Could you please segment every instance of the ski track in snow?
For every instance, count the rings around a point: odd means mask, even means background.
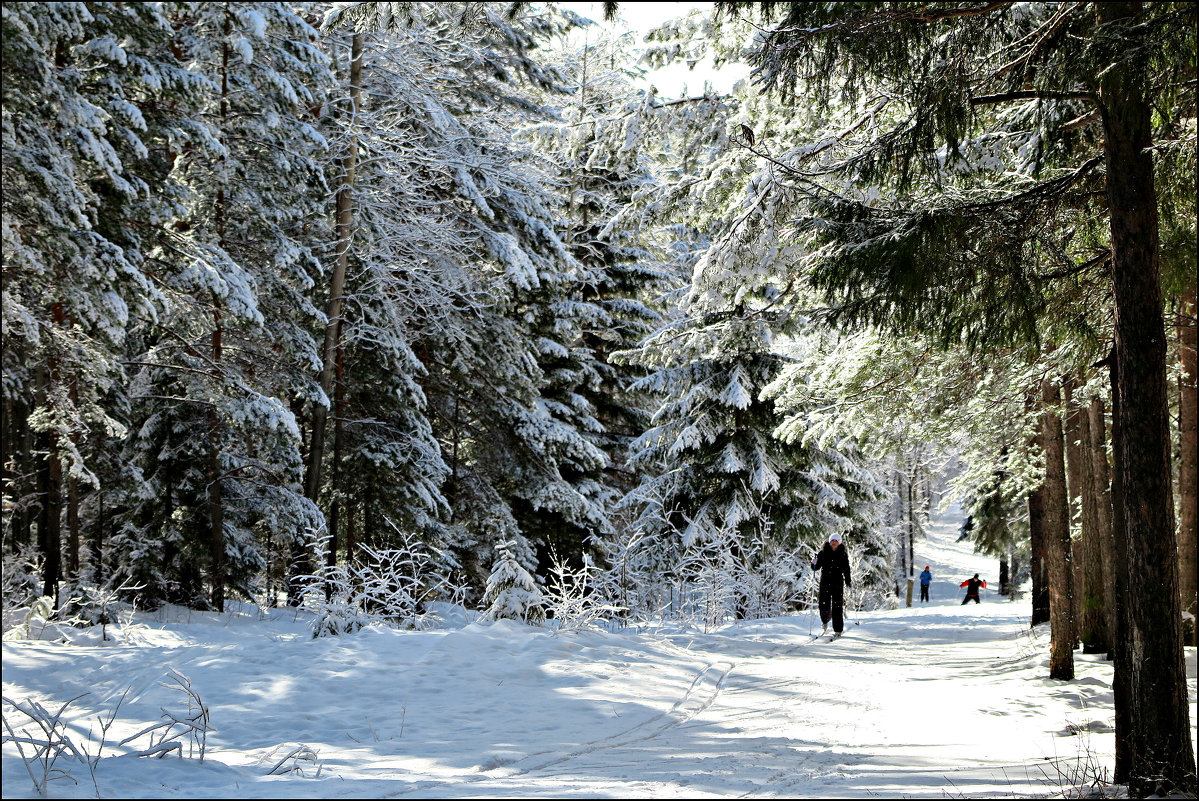
[[[1028,630],[1029,601],[1008,602],[985,590],[982,604],[962,607],[958,583],[977,571],[990,581],[995,564],[956,540],[959,511],[934,521],[916,561],[933,569],[932,603],[894,610],[850,613],[841,639],[811,638],[819,624],[810,613],[731,625],[712,632],[552,634],[507,622],[449,621],[447,628],[419,633],[372,628],[351,636],[312,640],[293,612],[204,614],[175,611],[144,617],[109,646],[22,642],[3,645],[4,696],[36,699],[54,708],[80,691],[91,691],[67,716],[74,736],[83,737],[129,688],[109,740],[115,742],[157,720],[163,708],[180,708],[179,695],[160,685],[171,666],[188,675],[212,711],[208,759],[135,759],[110,746],[96,773],[104,797],[820,797],[1019,797],[1060,795],[1056,777],[1088,750],[1110,768],[1113,747],[1110,666],[1099,657],[1075,654],[1078,678],[1070,683],[1048,680],[1048,632]],[[319,751],[322,774],[267,776],[262,759],[273,747],[302,742]],[[3,797],[33,797],[33,788],[11,744],[3,752]],[[75,768],[78,786],[62,780],[50,785],[55,797],[89,797],[96,794],[87,775]],[[1194,694],[1195,651],[1186,652]]]

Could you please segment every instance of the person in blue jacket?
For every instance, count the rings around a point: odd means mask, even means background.
[[[932,575],[930,571],[930,567],[926,565],[923,571],[920,575],[920,601],[925,602],[929,602],[929,591]]]
[[[851,586],[850,566],[846,550],[842,544],[840,534],[834,533],[812,561],[812,569],[821,571],[819,586],[819,612],[823,627],[823,631],[827,631],[829,621],[832,620],[835,635],[841,635],[843,627],[844,588]]]

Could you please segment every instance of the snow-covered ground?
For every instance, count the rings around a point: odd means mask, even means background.
[[[975,572],[994,582],[995,564],[954,541],[959,520],[951,514],[936,523],[916,559],[934,570],[931,604],[856,615],[840,640],[813,639],[809,614],[738,624],[708,634],[676,631],[563,634],[448,611],[441,629],[419,632],[372,629],[339,638],[310,639],[303,615],[243,607],[220,616],[175,609],[140,617],[111,644],[67,645],[25,641],[3,643],[3,693],[8,700],[35,699],[52,708],[85,691],[66,713],[74,739],[81,742],[127,691],[92,779],[85,767],[60,759],[73,776],[50,783],[50,795],[120,797],[435,797],[619,796],[1014,797],[1060,795],[1059,779],[1094,761],[1110,770],[1113,754],[1111,668],[1102,658],[1076,653],[1077,679],[1068,683],[1048,680],[1048,633],[1028,631],[1029,601],[1007,602],[984,590],[982,605],[961,606],[958,583]],[[188,676],[212,715],[205,758],[139,758],[127,752],[148,745],[147,736],[119,748],[112,744],[187,706],[179,691],[162,686],[170,667]],[[3,746],[3,797],[36,795],[12,743]],[[270,768],[301,743],[318,752],[321,768],[268,776]],[[1193,703],[1196,651],[1187,651]],[[22,719],[5,705],[9,722]]]

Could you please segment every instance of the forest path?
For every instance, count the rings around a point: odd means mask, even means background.
[[[820,627],[811,614],[741,622],[710,632],[555,632],[505,621],[489,622],[447,608],[445,627],[424,632],[372,627],[348,636],[312,639],[304,612],[236,607],[223,615],[172,610],[145,614],[105,643],[3,642],[4,696],[55,706],[86,690],[67,716],[75,736],[83,737],[129,687],[96,775],[103,797],[718,797],[787,796],[1027,797],[1060,791],[1050,780],[1087,750],[1111,764],[1111,667],[1100,658],[1076,655],[1078,678],[1071,683],[1047,680],[1047,634],[1028,631],[1028,599],[1010,602],[986,592],[981,605],[960,606],[959,581],[995,565],[956,540],[960,513],[936,518],[916,552],[916,566],[931,565],[935,575],[930,604],[849,615],[845,636],[835,641],[809,636]],[[169,666],[182,669],[212,711],[207,759],[134,759],[110,745],[181,707],[179,693],[159,685]],[[322,770],[268,777],[268,766],[299,742],[316,750]],[[11,746],[4,747],[3,797],[33,797],[28,776]],[[55,796],[94,796],[88,776],[55,783]]]
[[[1045,645],[1027,630],[1028,604],[985,595],[982,605],[961,606],[958,582],[994,563],[973,553],[969,542],[957,542],[959,521],[953,509],[933,522],[917,553],[917,567],[930,564],[935,578],[932,604],[850,616],[844,637],[833,641],[808,635],[820,625],[808,615],[741,624],[686,643],[709,667],[675,707],[694,706],[687,714],[668,714],[632,731],[596,740],[556,755],[540,754],[492,769],[466,783],[425,784],[420,794],[444,797],[537,795],[552,786],[557,796],[775,796],[866,797],[870,795],[944,796],[1021,796],[1050,790],[1043,780],[1056,771],[1031,764],[1039,757],[1057,757],[1055,750],[1030,750],[1028,721],[1043,714],[1025,679],[996,688],[996,679],[1012,672],[1038,674]],[[718,664],[729,665],[717,681],[707,674]],[[1044,731],[1044,745],[1056,746],[1057,731]],[[1046,722],[1060,730],[1066,721]]]

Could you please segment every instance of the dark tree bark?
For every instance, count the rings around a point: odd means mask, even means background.
[[[1077,589],[1082,599],[1079,635],[1085,654],[1106,653],[1110,646],[1107,623],[1105,579],[1099,528],[1099,509],[1103,496],[1093,474],[1092,441],[1090,430],[1090,416],[1088,410],[1083,410],[1078,419],[1082,502],[1080,534],[1081,553],[1075,553],[1075,560],[1082,563],[1082,582]]]
[[[1092,467],[1093,492],[1096,503],[1096,527],[1103,578],[1103,590],[1108,646],[1108,659],[1114,659],[1113,649],[1117,638],[1114,545],[1112,500],[1106,440],[1106,421],[1103,403],[1098,397],[1092,398],[1088,412],[1088,429],[1090,437],[1089,455]]]
[[[80,529],[78,480],[73,476],[67,480],[67,504],[66,509],[68,537],[67,542],[67,575],[72,579],[78,579],[80,567]]]
[[[220,464],[222,425],[218,414],[214,408],[208,414],[208,458],[206,468],[206,475],[208,499],[210,576],[210,603],[216,611],[223,612],[225,597],[225,558],[224,513],[222,491],[223,476]],[[222,357],[222,329],[219,311],[214,310],[215,327],[212,336],[212,362],[218,366]]]
[[[39,548],[43,561],[43,584],[42,595],[52,597],[57,605],[58,587],[61,576],[61,465],[54,436],[48,433],[38,437],[40,449],[44,449],[46,454],[38,471],[38,491],[40,503],[39,518]]]
[[[1132,725],[1131,652],[1128,642],[1130,628],[1128,603],[1129,577],[1126,569],[1128,548],[1123,483],[1114,479],[1111,483],[1112,509],[1113,553],[1115,569],[1113,573],[1113,606],[1115,610],[1113,687],[1115,732],[1115,762],[1112,780],[1127,785],[1134,760],[1133,755],[1135,739],[1130,733]],[[1112,392],[1112,463],[1117,466],[1123,463],[1123,439],[1114,434],[1119,430],[1122,415],[1120,397],[1116,389],[1119,384],[1119,364],[1116,357],[1117,343],[1108,358],[1108,362]]]
[[[1085,584],[1084,574],[1088,542],[1085,538],[1081,512],[1084,480],[1083,476],[1081,438],[1081,422],[1082,412],[1074,397],[1074,391],[1079,383],[1073,371],[1063,378],[1062,385],[1064,405],[1064,427],[1066,467],[1068,495],[1068,518],[1071,535],[1070,565],[1073,585],[1073,612],[1075,624],[1074,648],[1078,647],[1081,641],[1081,630],[1084,610],[1083,591]]]
[[[1070,563],[1070,544],[1068,520],[1068,505],[1064,458],[1064,444],[1061,421],[1056,409],[1060,403],[1059,389],[1053,381],[1046,379],[1042,382],[1042,399],[1044,403],[1041,420],[1041,442],[1046,462],[1046,474],[1043,488],[1045,557],[1048,569],[1051,637],[1050,650],[1050,678],[1071,681],[1074,677],[1073,649],[1074,645],[1073,580]]]
[[[1183,653],[1177,552],[1171,479],[1165,327],[1162,316],[1157,203],[1152,155],[1151,113],[1144,67],[1130,59],[1116,62],[1103,75],[1100,88],[1113,268],[1120,413],[1114,437],[1121,443],[1121,459],[1116,462],[1116,478],[1122,486],[1128,557],[1119,563],[1128,576],[1128,637],[1123,646],[1130,648],[1130,727],[1116,735],[1134,739],[1128,778],[1131,795],[1174,792],[1196,793],[1195,763],[1190,734],[1188,688]],[[1141,2],[1097,4],[1100,23],[1118,30],[1141,22]]]
[[[1028,495],[1028,509],[1031,545],[1032,609],[1030,628],[1050,621],[1050,601],[1048,587],[1048,571],[1045,553],[1044,490],[1038,489]]]
[[[346,507],[346,542],[345,546],[347,563],[352,563],[354,559],[357,542],[355,523],[356,519],[355,512],[356,507],[352,496],[347,498]]]
[[[212,408],[208,415],[208,441],[209,449],[206,470],[209,521],[210,603],[216,611],[223,612],[225,596],[225,558],[224,513],[222,492],[223,474],[220,463],[223,436],[221,419],[216,409]],[[224,131],[229,109],[229,86],[228,82],[230,47],[229,41],[232,33],[231,13],[226,3],[222,45],[220,111],[221,127]],[[213,316],[214,326],[211,338],[211,360],[214,367],[214,380],[219,383],[222,379],[220,372],[223,330],[218,298],[213,296]],[[222,248],[226,247],[225,225],[226,199],[225,188],[223,184],[217,190],[214,207],[214,221],[219,244]]]
[[[1193,645],[1199,645],[1196,622],[1196,617],[1199,613],[1199,592],[1197,574],[1197,485],[1199,481],[1199,418],[1199,407],[1197,350],[1196,299],[1196,277],[1192,272],[1189,285],[1180,300],[1176,327],[1179,355],[1182,370],[1179,379],[1179,425],[1180,447],[1179,472],[1179,495],[1180,505],[1178,547],[1179,555],[1180,598],[1183,611],[1190,613],[1188,641]]]

